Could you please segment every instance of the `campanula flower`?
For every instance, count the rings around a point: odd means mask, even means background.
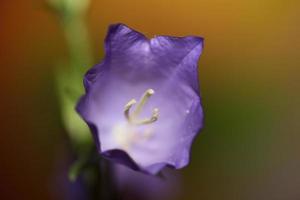
[[[87,72],[84,78],[85,94],[80,100],[76,109],[91,129],[100,154],[108,159],[146,173],[157,174],[164,166],[170,166],[178,169],[187,165],[189,161],[191,145],[195,137],[203,125],[203,112],[200,99],[197,67],[197,63],[203,48],[203,39],[195,36],[179,37],[159,36],[149,39],[142,34],[122,24],[110,25],[105,42],[105,48],[106,54],[103,62],[95,66]]]

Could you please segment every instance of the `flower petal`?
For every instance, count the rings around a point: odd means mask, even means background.
[[[151,173],[156,173],[168,164],[178,169],[188,164],[191,145],[194,138],[203,124],[203,113],[200,99],[197,67],[197,63],[203,47],[203,38],[192,36],[182,37],[158,36],[148,40],[143,34],[133,30],[122,24],[110,26],[105,42],[106,55],[102,63],[88,71],[84,79],[86,93],[81,99],[77,107],[78,112],[91,127],[100,152],[106,157],[135,169]],[[121,137],[127,137],[123,130],[126,122],[124,115],[124,107],[130,99],[138,99],[149,87],[156,92],[151,99],[143,108],[140,118],[147,118],[155,107],[159,108],[159,120],[145,128],[138,128],[134,131],[141,132],[150,131],[152,135],[151,139],[141,139],[128,149],[122,147],[118,141],[120,137],[114,134],[116,127]]]

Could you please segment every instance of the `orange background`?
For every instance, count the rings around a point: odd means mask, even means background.
[[[204,107],[206,115],[205,128],[194,144],[191,164],[181,171],[183,180],[182,194],[178,199],[230,200],[235,199],[300,199],[300,131],[300,93],[300,1],[292,0],[226,0],[142,0],[93,0],[87,17],[87,21],[93,42],[92,46],[95,58],[99,61],[103,58],[103,41],[108,25],[112,23],[121,22],[142,32],[150,37],[154,35],[199,35],[205,37],[205,47],[200,62],[199,74]],[[55,92],[53,76],[53,67],[58,60],[67,57],[66,45],[56,16],[46,9],[42,0],[0,0],[0,87],[1,91],[0,192],[1,199],[44,199],[57,199],[53,193],[51,183],[57,155],[63,154],[67,147],[63,141],[66,137],[60,119],[58,103]]]

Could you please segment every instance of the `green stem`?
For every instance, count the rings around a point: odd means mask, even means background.
[[[70,63],[72,72],[80,72],[80,75],[84,75],[83,74],[88,68],[92,63],[91,49],[90,44],[91,44],[87,27],[83,16],[81,15],[72,15],[70,16],[66,15],[62,17],[62,25],[64,32],[69,52]]]
[[[115,200],[116,198],[112,180],[112,170],[109,162],[100,158],[94,146],[90,146],[91,148],[85,148],[86,145],[92,145],[91,143],[82,141],[85,135],[81,134],[88,134],[88,130],[83,129],[75,123],[83,122],[73,116],[76,115],[74,108],[80,95],[83,93],[82,80],[84,74],[93,63],[90,38],[89,33],[85,20],[85,12],[71,12],[71,9],[62,8],[57,10],[61,20],[61,26],[63,30],[69,55],[69,67],[58,74],[59,80],[59,93],[62,100],[62,111],[65,115],[65,123],[69,129],[68,129],[73,145],[76,144],[78,160],[71,168],[69,175],[70,179],[74,181],[78,175],[83,177],[84,183],[88,190],[90,200],[104,199]]]

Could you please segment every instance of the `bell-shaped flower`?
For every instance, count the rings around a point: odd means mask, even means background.
[[[164,166],[170,166],[177,169],[186,166],[189,162],[190,153],[192,142],[203,125],[203,112],[200,99],[197,67],[198,60],[202,51],[203,39],[195,36],[179,37],[159,36],[149,39],[142,34],[122,24],[110,25],[105,42],[106,55],[102,63],[98,64],[88,71],[84,78],[86,93],[77,104],[77,111],[91,128],[99,153],[106,158],[125,165],[135,170],[139,170],[151,174],[157,174]]]

